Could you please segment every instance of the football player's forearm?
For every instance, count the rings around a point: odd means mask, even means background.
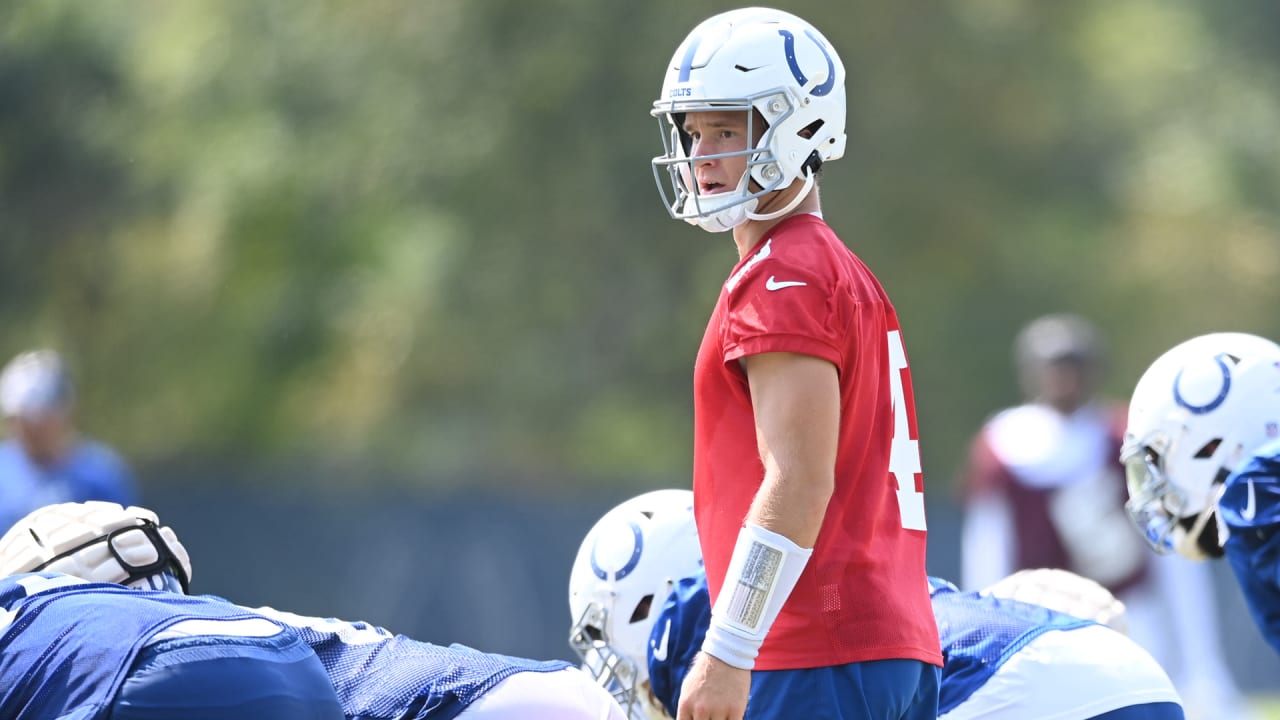
[[[785,475],[766,455],[766,476],[735,543],[725,581],[712,613],[712,620],[703,644],[704,651],[735,667],[751,670],[759,649],[811,557],[834,486],[833,473],[810,470],[808,474]]]
[[[729,564],[724,584],[713,608],[711,619],[702,647],[703,651],[734,667],[745,670],[753,669],[758,651],[812,555],[812,549],[800,547],[786,537],[749,522],[740,530]]]
[[[815,544],[834,489],[834,473],[813,470],[785,475],[775,467],[767,470],[765,479],[745,520],[745,524],[754,524],[786,537],[802,547],[812,548]]]

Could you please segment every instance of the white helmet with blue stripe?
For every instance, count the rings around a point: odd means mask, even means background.
[[[648,644],[661,607],[680,580],[702,573],[702,557],[694,520],[691,490],[666,489],[647,492],[617,505],[600,518],[583,539],[571,570],[569,596],[572,625],[569,641],[584,666],[615,698],[633,720],[663,716],[660,707],[649,703],[649,693],[640,691],[648,680]]]
[[[836,51],[822,34],[805,20],[784,11],[754,7],[725,12],[707,19],[691,31],[669,62],[660,96],[654,103],[651,114],[660,120],[665,152],[651,161],[658,187],[670,214],[713,232],[728,230],[748,220],[769,220],[789,212],[810,192],[820,165],[843,156],[846,140],[845,69]],[[700,197],[693,171],[690,136],[682,128],[686,113],[704,111],[744,111],[749,116],[748,137],[758,121],[765,124],[757,146],[708,158],[748,156],[747,170],[735,190]],[[754,212],[765,194],[786,189],[799,178],[806,184],[786,207],[764,216]]]
[[[1214,514],[1226,478],[1262,444],[1280,435],[1280,346],[1264,338],[1243,333],[1215,333],[1194,338],[1172,348],[1154,361],[1137,383],[1131,399],[1122,456],[1128,480],[1129,500],[1126,506],[1133,521],[1158,553],[1174,552],[1197,560],[1222,555]]]

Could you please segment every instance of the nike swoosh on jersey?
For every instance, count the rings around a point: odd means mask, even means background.
[[[1247,497],[1246,506],[1241,510],[1240,514],[1243,519],[1247,521],[1253,521],[1256,515],[1256,500],[1253,480],[1247,481]]]
[[[765,286],[768,291],[775,291],[786,288],[791,287],[805,286],[808,283],[797,281],[777,281],[775,277],[771,275],[766,281]]]
[[[671,623],[669,620],[665,625],[663,634],[659,643],[653,648],[652,653],[653,659],[662,662],[667,661],[669,636],[671,628]]]

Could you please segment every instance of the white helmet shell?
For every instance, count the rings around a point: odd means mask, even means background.
[[[1160,356],[1139,379],[1131,399],[1122,455],[1129,481],[1129,513],[1155,549],[1162,552],[1175,551],[1194,560],[1218,554],[1221,549],[1201,536],[1210,525],[1223,482],[1255,449],[1280,433],[1280,346],[1260,337],[1241,333],[1214,333],[1181,343]]]
[[[636,691],[647,679],[648,643],[660,608],[680,580],[702,572],[702,558],[694,520],[692,491],[667,489],[648,492],[621,503],[600,518],[583,539],[570,572],[569,601],[572,625],[569,643],[583,660],[584,668],[611,691],[631,717],[645,717],[651,710],[643,706],[648,694]]]
[[[164,589],[186,593],[192,572],[189,555],[170,528],[160,526],[156,513],[141,507],[124,507],[116,503],[91,501],[48,505],[29,513],[0,538],[0,575],[42,571],[61,572],[90,582],[113,583],[141,589]]]
[[[666,153],[652,162],[659,191],[670,214],[713,232],[728,230],[750,219],[772,219],[790,210],[811,190],[814,174],[822,163],[842,157],[846,142],[845,68],[834,48],[816,28],[796,15],[773,9],[753,7],[723,13],[707,19],[692,30],[675,52],[667,68],[660,96],[654,103],[651,114],[659,119]],[[766,124],[757,146],[715,157],[748,156],[747,170],[736,189],[700,198],[696,185],[689,137],[682,127],[686,112],[737,111],[749,113],[749,130],[759,118]],[[770,192],[786,189],[799,177],[807,184],[788,207],[766,216],[753,214],[760,198]]]

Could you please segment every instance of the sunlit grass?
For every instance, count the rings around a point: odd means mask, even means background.
[[[1254,710],[1259,714],[1256,720],[1280,720],[1280,694],[1256,694],[1249,697]]]

